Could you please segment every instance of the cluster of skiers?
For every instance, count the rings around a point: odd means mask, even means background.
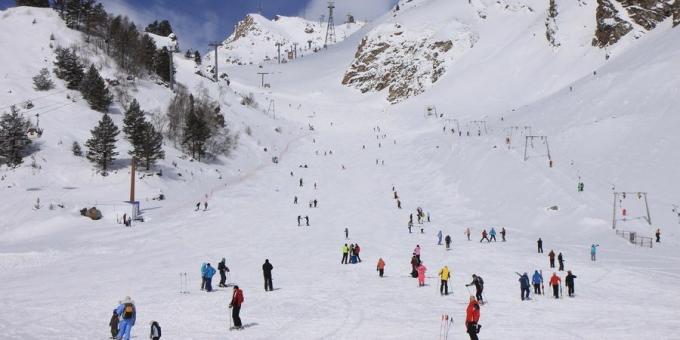
[[[135,324],[137,314],[134,302],[129,296],[127,296],[119,301],[118,305],[113,311],[109,324],[111,333],[111,339],[124,340],[130,340],[132,329]],[[150,334],[149,338],[152,340],[160,340],[161,336],[161,327],[157,321],[150,321]]]
[[[496,242],[497,241],[496,236],[496,232],[495,228],[492,227],[488,234],[485,228],[482,232],[482,238],[480,239],[480,243],[484,241],[485,240],[489,243],[492,241]],[[502,242],[506,242],[506,231],[504,227],[503,227],[500,232],[502,238]],[[468,235],[468,239],[469,237],[469,227],[467,231]]]
[[[350,263],[355,264],[361,262],[360,253],[361,249],[358,244],[350,244],[349,247],[346,243],[341,247],[342,255],[341,264],[346,264]],[[346,230],[346,236],[348,231]]]

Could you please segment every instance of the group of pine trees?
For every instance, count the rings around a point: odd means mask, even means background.
[[[0,164],[5,164],[9,166],[16,166],[22,163],[23,158],[28,155],[29,151],[30,140],[27,136],[27,132],[31,125],[29,121],[19,111],[15,106],[10,106],[10,113],[4,113],[0,118]]]
[[[168,20],[163,20],[159,23],[157,20],[145,27],[145,32],[147,32],[166,37],[173,33],[173,30]]]
[[[16,6],[21,6],[42,7],[49,7],[50,5],[50,1],[48,0],[16,0]]]
[[[57,47],[55,51],[56,56],[54,72],[57,77],[65,81],[67,88],[80,90],[83,97],[94,111],[107,112],[113,100],[113,96],[108,89],[105,82],[93,64],[89,68],[86,74],[83,65],[73,49],[60,47]],[[40,74],[34,78],[34,85],[39,88],[36,78],[40,81],[44,71],[42,69]]]

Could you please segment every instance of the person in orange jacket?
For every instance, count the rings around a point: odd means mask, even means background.
[[[383,277],[384,271],[385,263],[382,258],[379,258],[377,265],[377,270],[379,273],[379,277]]]
[[[553,295],[556,299],[559,298],[559,289],[561,282],[561,278],[554,272],[549,282],[553,289]]]
[[[466,314],[466,320],[465,322],[466,328],[471,340],[478,340],[477,334],[478,334],[481,327],[478,323],[480,316],[480,306],[474,296],[470,296],[469,303],[467,307]]]

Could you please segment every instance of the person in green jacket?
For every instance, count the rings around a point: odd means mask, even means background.
[[[347,264],[348,262],[349,247],[346,243],[342,248],[342,257],[341,264]]]

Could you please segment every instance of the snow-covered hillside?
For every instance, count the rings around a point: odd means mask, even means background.
[[[481,307],[481,339],[678,339],[680,294],[674,280],[680,277],[678,191],[680,127],[680,29],[667,19],[637,38],[629,34],[605,50],[593,45],[596,1],[556,1],[560,13],[546,26],[549,1],[517,0],[485,1],[414,0],[400,3],[400,11],[388,13],[333,47],[291,63],[229,66],[230,88],[197,75],[195,62],[176,56],[177,80],[196,93],[205,92],[219,100],[233,129],[243,131],[236,154],[209,164],[191,162],[169,144],[162,177],[143,173],[137,185],[145,221],[124,229],[115,218],[127,210],[128,169],[125,157],[117,162],[118,171],[105,178],[96,174],[89,163],[70,154],[70,142],[84,140],[101,114],[90,110],[57,80],[58,88],[44,94],[33,92],[30,77],[51,64],[50,32],[60,44],[83,43],[80,34],[67,29],[50,10],[12,9],[0,13],[0,41],[11,46],[0,51],[1,107],[33,98],[45,130],[38,153],[17,169],[2,168],[0,239],[0,332],[6,339],[106,339],[111,311],[126,294],[135,300],[138,313],[133,335],[146,337],[150,320],[160,321],[166,339],[435,339],[440,333],[441,315],[450,315],[454,322],[448,338],[465,339],[465,311],[470,293],[465,286],[476,273],[484,278],[486,304]],[[362,92],[342,84],[350,65],[372,64],[356,47],[388,43],[392,48],[423,37],[434,42],[452,40],[449,52],[437,52],[447,70],[432,84],[432,52],[385,51],[415,69],[411,84],[421,79],[424,91],[391,104],[381,92]],[[566,269],[576,274],[576,298],[539,296],[521,302],[517,272],[552,274],[546,254],[551,250],[564,254]],[[246,297],[241,313],[246,329],[229,332],[231,286],[209,294],[199,289],[201,262],[217,263],[223,256]],[[139,79],[131,91],[146,111],[163,111],[172,94],[167,88]],[[662,241],[649,248],[632,245],[612,229],[612,217],[618,218],[617,229],[650,238],[659,227]],[[420,244],[428,284],[420,288],[410,275],[412,250]],[[359,243],[363,262],[349,265],[339,264],[344,243]],[[261,266],[266,258],[274,264],[274,292],[264,292]],[[479,243],[481,231],[507,229],[507,242]],[[449,296],[440,296],[438,270],[446,265],[452,271]],[[76,210],[94,204],[105,213],[97,223],[80,216]],[[432,218],[407,230],[408,218],[421,206]],[[119,71],[95,52],[88,59],[101,63],[104,76],[113,77]],[[241,107],[239,94],[253,93],[261,109]],[[451,251],[436,243],[439,230],[454,239]],[[647,192],[651,225],[642,218],[648,208],[636,192]],[[180,294],[180,273],[188,273],[188,294]],[[377,276],[376,263],[380,257],[387,263],[384,279]],[[271,88],[262,88],[257,72],[266,72]],[[590,261],[590,244],[599,244],[597,261]],[[547,27],[558,27],[553,45],[546,35]],[[310,226],[298,227],[297,217],[309,216]],[[634,193],[615,202],[612,191]],[[194,211],[195,203],[208,201],[207,211]],[[120,106],[116,103],[111,116],[120,124]],[[545,254],[536,253],[537,238],[542,238]],[[385,64],[365,72],[388,72]],[[463,235],[465,227],[472,230],[472,242]],[[168,200],[152,200],[162,190]],[[50,211],[48,202],[65,204]],[[392,32],[401,28],[407,41]],[[33,208],[39,196],[44,207]],[[128,146],[120,140],[121,156]],[[398,209],[394,189],[403,209]]]

